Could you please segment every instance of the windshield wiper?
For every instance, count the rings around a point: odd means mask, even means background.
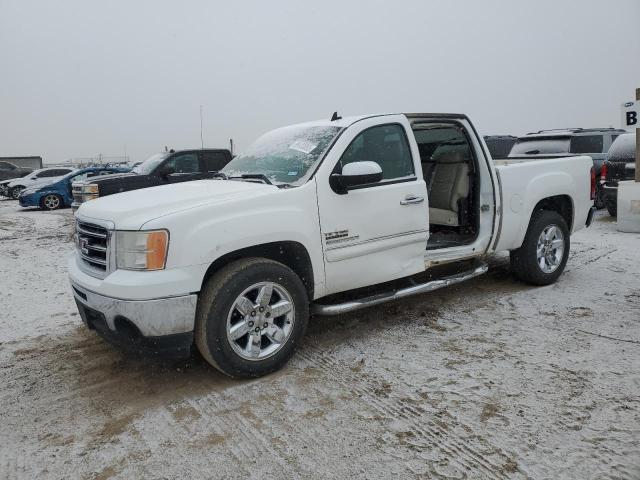
[[[209,178],[220,178],[224,180],[228,180],[230,178],[223,172],[219,171],[216,171],[212,172],[207,172],[211,174],[211,177]]]
[[[227,179],[240,179],[244,180],[253,181],[258,180],[268,185],[273,185],[273,184],[266,175],[262,174],[244,174],[237,176],[227,177]]]

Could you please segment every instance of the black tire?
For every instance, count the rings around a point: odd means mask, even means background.
[[[595,196],[594,205],[598,210],[601,209],[605,208],[606,204],[604,198],[604,193],[603,189],[600,185],[600,178],[598,177],[596,185],[596,192]]]
[[[280,369],[291,357],[305,333],[309,317],[309,301],[306,289],[298,276],[288,267],[280,263],[264,258],[249,258],[233,262],[212,276],[205,284],[199,296],[195,326],[195,343],[203,357],[213,366],[228,376],[239,378],[249,378],[262,376]],[[236,300],[247,288],[261,282],[271,282],[285,289],[290,296],[294,307],[294,316],[290,333],[288,337],[274,354],[264,359],[248,360],[236,353],[227,334],[227,320]]]
[[[25,188],[22,186],[16,186],[12,188],[11,187],[9,194],[12,199],[17,200],[20,194],[20,192]]]
[[[521,247],[510,252],[511,270],[514,276],[520,280],[527,283],[540,286],[554,283],[564,270],[567,261],[570,248],[570,233],[566,222],[562,216],[556,212],[547,210],[539,210],[533,213],[528,229]],[[560,263],[555,270],[549,273],[543,271],[537,260],[537,254],[538,240],[545,228],[554,225],[561,230],[564,238],[564,249]]]
[[[55,210],[63,207],[64,203],[63,199],[60,195],[54,194],[47,194],[42,197],[40,201],[40,207],[45,210]]]
[[[615,204],[607,204],[607,210],[612,217],[617,217],[617,205]]]

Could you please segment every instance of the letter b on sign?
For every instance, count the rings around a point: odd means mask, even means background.
[[[637,125],[638,120],[637,117],[637,112],[635,111],[627,111],[626,114],[626,125],[629,126],[633,126]]]

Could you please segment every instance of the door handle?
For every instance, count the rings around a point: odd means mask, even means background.
[[[402,205],[407,205],[418,204],[424,202],[424,197],[418,196],[412,194],[408,194],[405,198],[404,200],[400,201],[401,206]]]

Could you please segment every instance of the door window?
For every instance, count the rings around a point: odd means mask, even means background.
[[[3,170],[12,170],[16,168],[14,165],[6,162],[0,162],[0,169]]]
[[[603,135],[579,135],[571,138],[570,153],[582,154],[583,153],[602,153],[603,149]]]
[[[204,161],[204,167],[206,172],[212,172],[221,170],[228,162],[230,159],[228,155],[224,152],[203,152],[202,157]]]
[[[49,170],[42,172],[35,177],[38,178],[46,178],[60,176],[60,175],[68,173],[67,171],[63,171],[55,169],[51,170]]]
[[[362,132],[352,141],[343,154],[336,168],[340,172],[344,166],[349,163],[363,161],[373,161],[381,167],[384,181],[414,176],[415,172],[413,161],[407,138],[403,126],[396,124],[374,126]]]
[[[180,154],[174,156],[163,164],[162,170],[167,172],[168,174],[175,173],[197,173],[199,169],[197,154],[195,153],[186,153]]]

